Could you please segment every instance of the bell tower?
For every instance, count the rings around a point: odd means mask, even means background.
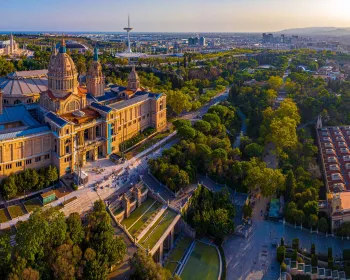
[[[98,50],[95,46],[94,51],[94,57],[93,62],[88,72],[88,74],[86,78],[86,82],[88,93],[90,93],[95,97],[103,96],[104,95],[105,83],[105,78],[103,75],[102,71],[102,67],[98,57]]]

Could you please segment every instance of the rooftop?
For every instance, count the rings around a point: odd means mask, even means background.
[[[2,89],[5,96],[18,96],[35,94],[39,94],[47,90],[48,83],[47,78],[47,70],[34,70],[30,71],[22,71],[14,72],[10,74],[5,77],[0,77],[0,89]]]

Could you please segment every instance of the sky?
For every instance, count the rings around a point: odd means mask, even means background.
[[[137,32],[272,32],[290,28],[325,26],[350,27],[350,0],[57,0],[0,0],[0,31],[62,31],[121,32],[127,24],[127,15],[130,14],[132,27]]]

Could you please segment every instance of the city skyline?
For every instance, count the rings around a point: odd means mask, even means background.
[[[65,0],[58,2],[53,2],[46,0],[40,0],[33,2],[24,0],[10,1],[4,0],[2,4],[2,20],[0,24],[0,31],[48,31],[57,32],[61,31],[72,32],[122,32],[127,20],[127,15],[130,14],[133,27],[139,32],[265,32],[275,32],[283,29],[322,26],[350,27],[350,20],[347,14],[350,4],[347,0],[292,0],[251,0],[247,1],[237,0],[222,0],[218,2],[211,0],[193,0],[189,1],[181,0],[163,5],[163,1],[157,0],[142,1],[138,0],[131,1],[121,0],[101,0],[96,7],[96,1],[88,0],[79,0],[72,2]]]

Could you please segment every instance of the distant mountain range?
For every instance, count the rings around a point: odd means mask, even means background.
[[[350,36],[350,27],[308,27],[306,28],[300,28],[288,29],[277,32],[275,32],[279,34],[294,35],[300,35],[305,36],[309,35],[318,36]]]

